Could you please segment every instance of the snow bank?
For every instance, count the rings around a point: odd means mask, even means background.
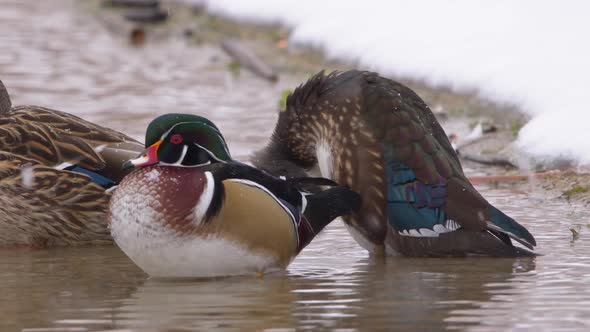
[[[478,88],[484,96],[497,100],[516,103],[534,119],[521,130],[517,143],[523,150],[541,158],[571,158],[581,163],[590,163],[590,110],[585,100],[590,92],[590,21],[587,17],[590,12],[590,1],[491,0],[487,1],[459,0],[365,0],[361,1],[311,0],[208,0],[207,5],[212,12],[240,19],[280,22],[293,28],[292,42],[309,44],[323,48],[328,56],[358,61],[359,66],[384,73],[420,78],[435,84],[444,83],[456,88]]]

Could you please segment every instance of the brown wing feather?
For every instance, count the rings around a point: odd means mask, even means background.
[[[343,133],[350,135],[358,132],[359,136],[358,145],[365,137],[384,144],[376,147],[381,150],[390,148],[397,159],[407,164],[414,172],[418,180],[426,184],[438,183],[439,179],[444,179],[453,195],[447,196],[445,211],[465,228],[476,230],[486,230],[486,224],[472,211],[479,211],[486,208],[488,204],[466,179],[459,160],[444,131],[424,101],[410,89],[399,83],[382,77],[376,73],[359,71],[336,72],[326,75],[321,72],[295,90],[287,100],[288,112],[284,112],[279,119],[282,131],[274,133],[271,144],[285,142],[298,157],[308,164],[315,163],[315,143],[314,124],[323,121],[322,114],[338,125],[331,127],[329,123],[325,126],[331,128],[331,136]],[[349,129],[345,130],[349,125],[337,120],[337,115],[341,109],[356,118]],[[467,206],[460,201],[466,198],[473,209],[463,210]],[[359,146],[368,151],[376,150],[374,146]],[[304,128],[303,123],[309,123],[309,128]],[[281,137],[290,134],[287,138]]]
[[[384,235],[384,224],[391,214],[394,224],[401,220],[408,223],[397,225],[407,228],[415,224],[421,227],[454,221],[466,230],[479,231],[489,229],[486,221],[497,222],[503,226],[489,227],[503,243],[510,244],[508,235],[526,245],[534,245],[534,240],[528,231],[493,207],[478,193],[465,176],[457,155],[443,130],[424,101],[411,90],[399,83],[382,77],[375,73],[360,71],[347,71],[328,74],[319,73],[297,88],[287,99],[287,109],[281,113],[269,144],[264,150],[255,154],[252,160],[255,165],[277,175],[294,176],[304,170],[308,170],[318,163],[316,155],[322,157],[320,165],[322,172],[332,173],[332,178],[341,184],[346,184],[363,196],[363,206],[355,219],[346,221],[373,243],[379,245]],[[371,247],[364,241],[359,241],[363,246]]]
[[[135,155],[143,149],[143,145],[135,140],[119,132],[93,124],[76,116],[55,110],[34,106],[17,106],[0,118],[0,150],[9,152],[34,159],[47,166],[54,166],[66,162],[79,165],[92,170],[100,170],[106,166],[104,153],[101,153],[102,148],[123,143],[126,143],[126,150],[130,150],[129,157]],[[106,151],[115,152],[107,149]]]
[[[0,151],[0,246],[13,245],[33,245],[41,247],[67,245],[109,243],[111,239],[106,222],[106,214],[109,197],[103,188],[92,182],[88,176],[78,173],[60,170],[44,166],[32,159]],[[32,173],[32,179],[23,179],[23,171],[27,167]]]
[[[383,78],[374,73],[364,73],[365,82],[363,90],[365,114],[364,118],[370,125],[378,140],[385,143],[384,149],[392,149],[394,156],[409,166],[415,174],[417,179],[426,184],[434,184],[444,181],[447,185],[447,192],[444,210],[450,217],[467,229],[474,230],[486,230],[487,226],[483,214],[487,209],[489,204],[466,179],[459,160],[444,131],[425,102],[410,89],[394,81]]]

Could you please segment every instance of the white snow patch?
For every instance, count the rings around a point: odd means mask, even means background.
[[[484,97],[515,103],[535,118],[520,131],[517,146],[538,157],[559,158],[572,158],[581,163],[590,163],[590,112],[586,102],[590,85],[590,44],[587,40],[590,22],[587,18],[590,8],[590,2],[585,0],[557,1],[526,0],[516,1],[505,0],[483,1],[462,0],[448,1],[424,0],[382,0],[346,1],[285,0],[281,1],[259,0],[204,0],[212,12],[242,19],[284,23],[292,28],[291,44],[302,43],[322,47],[328,56],[357,61],[358,67],[378,71],[386,75],[406,76],[425,80],[433,84],[448,84],[455,88],[477,88]],[[184,0],[188,2],[204,2],[200,0]]]

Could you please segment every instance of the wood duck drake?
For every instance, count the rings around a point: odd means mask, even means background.
[[[531,249],[536,245],[535,239],[525,228],[487,202],[476,190],[464,175],[461,164],[445,133],[424,101],[409,88],[371,72],[349,71],[326,74],[321,72],[299,87],[288,97],[286,110],[281,112],[269,145],[251,158],[254,165],[276,176],[298,175],[318,164],[323,176],[334,180],[361,194],[363,201],[359,213],[343,217],[349,230],[358,243],[369,251],[410,256],[464,256],[468,255],[509,256],[534,255],[529,250],[513,246],[511,238]]]
[[[91,123],[70,114],[36,106],[19,106],[12,108],[10,98],[4,86],[0,80],[0,247],[26,246],[38,247],[112,243],[106,220],[109,196],[106,190],[120,180],[125,174],[121,169],[122,163],[143,150],[142,144],[120,133]]]
[[[110,206],[110,226],[113,237],[121,249],[144,271],[154,277],[206,277],[261,273],[283,268],[329,223],[338,216],[352,212],[360,207],[360,196],[347,188],[335,186],[334,181],[318,178],[279,179],[248,165],[233,161],[222,134],[212,122],[200,116],[180,114],[167,114],[152,120],[146,131],[146,151],[139,157],[128,162],[126,166],[137,168],[124,178],[113,194]],[[333,186],[327,190],[311,193],[300,190],[305,184]]]

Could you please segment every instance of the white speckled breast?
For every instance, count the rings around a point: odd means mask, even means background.
[[[210,226],[196,223],[194,211],[207,184],[206,175],[197,168],[183,168],[160,166],[153,166],[137,169],[126,177],[113,194],[110,205],[109,220],[112,236],[121,249],[141,268],[151,276],[160,277],[202,277],[244,274],[267,270],[275,264],[275,259],[267,256],[253,253],[238,242],[223,238],[214,233],[208,232]]]

